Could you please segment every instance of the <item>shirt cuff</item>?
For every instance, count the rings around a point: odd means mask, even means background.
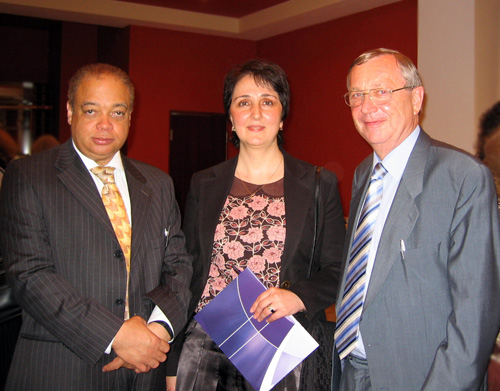
[[[173,341],[174,331],[174,330],[170,322],[161,309],[157,306],[155,306],[154,310],[153,310],[147,323],[158,322],[163,323],[167,326],[167,330],[171,336],[171,340],[167,341],[170,343]],[[108,346],[104,352],[106,354],[110,354],[112,349],[112,345],[114,341],[115,337],[113,339]]]
[[[106,350],[105,349],[105,354],[109,354],[108,355],[110,354],[112,349],[112,345],[114,341],[115,338],[113,338],[113,339],[109,345],[108,346]]]
[[[167,330],[171,336],[171,340],[167,341],[170,343],[173,341],[174,337],[174,330],[171,323],[161,309],[157,306],[155,306],[155,307],[151,314],[147,323],[149,324],[153,322],[155,322],[164,323],[167,327],[168,325]]]

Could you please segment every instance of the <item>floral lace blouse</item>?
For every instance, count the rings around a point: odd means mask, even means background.
[[[236,269],[242,271],[246,268],[250,268],[267,288],[279,286],[279,277],[281,265],[281,256],[284,248],[286,232],[286,223],[283,179],[263,186],[243,182],[235,177],[229,194],[226,200],[215,232],[208,280],[196,310],[197,313],[207,304],[237,276]]]

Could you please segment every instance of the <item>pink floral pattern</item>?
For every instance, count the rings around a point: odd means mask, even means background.
[[[211,265],[208,280],[198,306],[197,311],[201,309],[237,276],[236,270],[243,270],[248,267],[252,270],[267,288],[279,285],[279,276],[281,265],[281,258],[284,246],[286,234],[286,225],[284,197],[267,196],[261,189],[256,196],[239,197],[228,195],[215,231]]]
[[[284,202],[278,200],[274,200],[276,201],[271,202],[268,207],[268,212],[271,216],[280,217],[284,215],[285,211]]]
[[[215,240],[219,240],[223,238],[225,235],[225,229],[223,224],[218,224],[216,228],[216,229],[214,237]]]
[[[285,241],[286,231],[287,230],[283,227],[277,226],[274,226],[270,227],[267,234],[270,240],[275,241]]]

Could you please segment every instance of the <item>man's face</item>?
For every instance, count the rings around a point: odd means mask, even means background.
[[[359,133],[372,147],[379,157],[383,159],[412,133],[418,123],[418,116],[423,100],[424,92],[423,87],[398,91],[393,93],[391,101],[383,105],[377,105],[372,102],[369,95],[365,95],[363,103],[359,106],[351,108],[352,118]],[[363,64],[354,66],[350,75],[350,91],[365,91],[378,88],[391,90],[404,87],[406,82],[396,61],[392,55],[382,55]]]
[[[68,122],[71,126],[73,140],[78,149],[86,156],[100,165],[106,165],[123,145],[127,138],[131,119],[130,92],[124,83],[116,77],[111,75],[103,75],[98,77],[90,76],[82,80],[77,90],[74,102],[74,109],[67,103]]]

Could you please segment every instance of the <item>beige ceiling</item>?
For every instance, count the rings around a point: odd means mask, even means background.
[[[287,2],[287,0],[253,0],[249,1],[237,0],[156,0],[117,0],[133,3],[189,11],[225,16],[235,17],[239,18],[271,7],[277,4]]]
[[[254,0],[247,1],[238,0],[0,0],[0,12],[9,14],[118,27],[135,25],[200,33],[253,40],[258,40],[328,21],[402,0]],[[229,10],[229,3],[234,6]],[[244,3],[254,3],[249,5]]]

